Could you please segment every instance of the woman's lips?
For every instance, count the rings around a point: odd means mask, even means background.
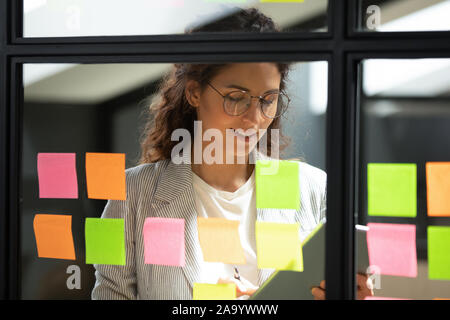
[[[246,131],[239,129],[232,129],[236,137],[241,140],[246,142],[247,144],[250,140],[251,137],[252,139],[255,135],[256,137],[256,130],[244,130]],[[247,131],[247,135],[243,133]]]

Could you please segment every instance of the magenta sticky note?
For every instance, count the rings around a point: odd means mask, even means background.
[[[152,218],[145,218],[143,229],[144,247],[144,260],[146,264],[151,264],[171,266],[179,266],[183,267],[185,264],[185,237],[184,235],[185,223],[184,219],[170,218]]]
[[[417,277],[416,235],[416,226],[408,224],[371,223],[368,223],[367,241],[370,265],[377,266],[381,274],[387,275],[409,277]]]
[[[39,186],[39,198],[53,198],[78,199],[78,188],[76,166],[76,153],[38,153],[37,158],[37,166]]]

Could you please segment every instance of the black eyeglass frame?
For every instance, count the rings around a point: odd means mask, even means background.
[[[268,93],[262,96],[254,96],[250,95],[247,91],[241,90],[235,90],[225,95],[224,95],[209,82],[207,80],[206,83],[220,95],[221,95],[224,100],[223,105],[224,110],[228,115],[233,116],[239,116],[243,114],[249,110],[249,107],[241,113],[239,114],[231,114],[227,112],[225,105],[226,101],[226,97],[235,92],[240,92],[246,94],[251,97],[250,98],[250,102],[253,98],[258,98],[259,106],[263,115],[267,118],[271,119],[275,119],[283,115],[287,109],[290,103],[290,99],[287,95],[280,91],[276,92],[276,94],[286,97],[287,101],[287,103],[285,107],[284,105],[284,110],[278,115],[274,117],[270,117],[266,115],[263,109],[261,100],[267,101],[263,98],[274,93]],[[277,107],[278,109],[278,104]]]

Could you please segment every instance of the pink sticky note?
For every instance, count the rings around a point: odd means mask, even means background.
[[[367,223],[369,229],[367,233],[367,240],[370,265],[379,266],[380,274],[397,276],[412,277],[417,277],[416,235],[416,225],[400,224],[378,223]]]
[[[38,153],[37,159],[37,163],[39,186],[39,198],[63,198],[78,199],[78,189],[76,167],[76,153]]]
[[[185,240],[184,233],[185,223],[184,219],[164,218],[146,218],[144,224],[143,230],[144,246],[144,260],[146,264],[153,264],[171,266],[179,266],[183,267],[185,264]]]

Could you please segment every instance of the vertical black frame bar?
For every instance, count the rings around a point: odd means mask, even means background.
[[[327,182],[327,218],[326,241],[326,298],[331,300],[342,299],[348,300],[353,299],[354,295],[353,238],[354,239],[352,201],[353,194],[352,183],[352,167],[349,163],[349,156],[353,150],[351,142],[353,138],[351,108],[348,103],[348,90],[353,80],[352,74],[348,79],[347,66],[348,62],[344,46],[348,25],[348,14],[346,2],[331,1],[332,26],[334,50],[329,68],[329,88],[327,122],[327,150],[326,154]]]
[[[10,43],[14,43],[15,39],[18,37],[22,36],[23,32],[23,16],[24,8],[23,1],[25,0],[21,0],[17,1],[12,1],[12,2],[9,9],[11,14],[10,19],[11,30],[10,31]],[[10,0],[5,0],[8,1]]]
[[[9,270],[8,274],[9,278],[9,296],[19,300],[21,287],[20,276],[21,271],[20,258],[21,243],[20,224],[20,216],[22,199],[21,196],[21,181],[20,177],[21,167],[21,147],[22,117],[23,97],[22,72],[23,68],[21,64],[16,63],[12,57],[10,69],[10,115],[9,119],[10,123],[10,136],[11,140],[16,142],[10,144],[9,153],[9,190],[10,194],[9,209],[9,233],[10,239],[15,239],[15,241],[10,241],[9,246]]]
[[[8,100],[9,92],[8,94],[9,64],[6,50],[8,43],[9,34],[8,21],[8,2],[4,1],[0,1],[0,299],[6,299],[8,295],[8,288],[7,284],[8,272],[8,253],[7,246],[9,238],[8,229],[8,202],[10,198],[8,191],[9,180],[8,179],[8,151],[9,147],[8,130],[8,116],[9,104]]]

